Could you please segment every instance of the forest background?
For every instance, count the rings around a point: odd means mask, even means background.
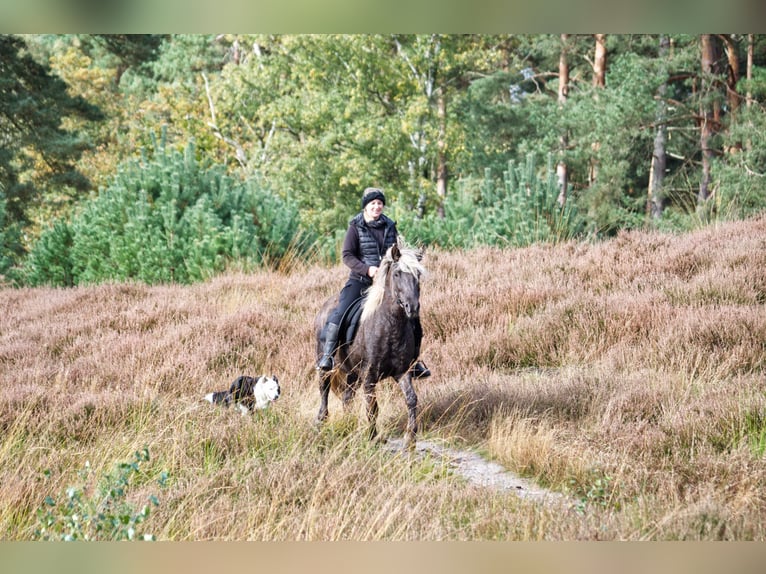
[[[0,276],[9,285],[71,285],[133,279],[148,282],[194,282],[229,269],[246,270],[265,265],[286,268],[297,259],[337,261],[339,244],[365,186],[380,186],[387,192],[388,211],[411,242],[445,248],[525,245],[538,241],[609,237],[624,229],[686,230],[715,221],[744,218],[766,205],[766,109],[766,40],[757,34],[369,35],[71,35],[0,35]]]

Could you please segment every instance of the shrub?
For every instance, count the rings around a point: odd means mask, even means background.
[[[24,266],[24,277],[26,282],[33,285],[46,284],[51,284],[59,286],[74,286],[74,276],[72,266],[72,259],[70,255],[72,244],[72,232],[68,222],[59,220],[42,233],[33,249],[28,256]]]
[[[11,222],[7,215],[7,202],[1,185],[0,187],[0,282],[1,284],[4,276],[9,275],[13,275],[13,265],[20,251],[21,251],[19,225]]]
[[[31,251],[25,266],[25,279],[30,284],[72,285],[135,279],[149,283],[173,282],[186,283],[202,280],[225,269],[234,260],[243,268],[276,263],[289,252],[300,247],[299,216],[293,203],[275,195],[258,180],[240,181],[226,174],[222,167],[206,165],[196,159],[194,146],[191,142],[183,152],[167,149],[161,141],[155,145],[150,158],[144,152],[142,160],[123,163],[108,187],[90,198],[68,222],[58,221],[42,235]]]
[[[127,540],[155,540],[153,534],[141,532],[143,522],[148,518],[152,506],[160,505],[156,495],[150,495],[147,502],[138,511],[126,499],[132,478],[140,474],[140,464],[149,460],[148,448],[135,452],[131,462],[118,463],[114,472],[103,476],[95,492],[89,497],[87,483],[90,472],[89,464],[79,473],[85,485],[67,488],[62,502],[58,502],[48,495],[37,512],[38,527],[35,531],[35,539],[68,541],[83,540],[118,541]],[[164,472],[159,481],[160,486],[164,486],[166,476]]]
[[[542,175],[538,173],[536,156],[530,153],[524,166],[511,161],[501,180],[493,178],[490,170],[486,170],[484,179],[480,181],[470,178],[460,181],[457,189],[444,200],[444,218],[433,212],[418,220],[413,213],[394,206],[393,216],[399,221],[409,240],[426,245],[433,245],[448,249],[455,248],[472,248],[482,245],[511,246],[525,246],[540,241],[558,241],[568,239],[578,234],[582,227],[575,208],[569,202],[562,207],[558,203],[558,188],[555,171],[550,159]]]

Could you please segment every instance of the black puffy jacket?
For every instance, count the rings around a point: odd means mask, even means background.
[[[343,247],[343,263],[351,269],[350,278],[367,282],[371,281],[367,274],[367,269],[371,266],[379,266],[386,251],[396,242],[397,236],[396,223],[385,215],[381,215],[377,222],[370,224],[364,221],[363,213],[359,213],[350,221]]]

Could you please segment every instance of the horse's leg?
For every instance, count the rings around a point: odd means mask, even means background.
[[[369,439],[374,441],[377,437],[378,433],[377,434],[376,422],[379,409],[376,394],[376,390],[377,378],[369,372],[365,374],[364,387],[363,387],[366,400],[366,410],[369,428]]]
[[[417,396],[413,387],[411,374],[408,370],[398,381],[401,389],[404,395],[405,401],[408,411],[408,421],[406,433],[404,440],[404,445],[405,449],[414,449],[416,440],[417,429]]]
[[[358,374],[354,372],[351,372],[347,374],[346,383],[342,397],[343,406],[345,411],[349,411],[357,389],[359,380]]]
[[[331,371],[321,371],[320,374],[319,384],[320,396],[320,405],[316,420],[316,424],[320,424],[326,420],[328,416],[328,404],[332,373]]]

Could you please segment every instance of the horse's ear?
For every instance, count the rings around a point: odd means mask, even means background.
[[[390,251],[391,253],[391,257],[394,262],[398,261],[401,255],[401,252],[399,248],[398,244],[393,244]]]

